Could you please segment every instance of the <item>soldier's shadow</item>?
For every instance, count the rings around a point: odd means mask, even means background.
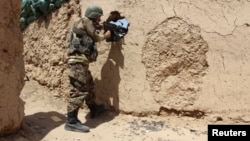
[[[66,118],[65,115],[59,113],[54,111],[50,111],[52,112],[41,112],[30,115],[25,116],[23,121],[21,130],[18,132],[25,132],[20,134],[22,134],[26,135],[29,140],[40,140],[46,136],[49,132],[65,123]]]
[[[100,124],[111,120],[116,116],[119,114],[119,85],[121,80],[120,75],[120,73],[119,68],[123,69],[124,65],[124,57],[122,53],[122,40],[119,40],[121,41],[115,43],[111,43],[111,48],[106,61],[103,66],[101,70],[101,79],[99,80],[95,79],[95,90],[97,99],[97,103],[98,101],[101,103],[105,105],[105,107],[106,111],[94,122],[90,122],[93,120],[89,119],[89,115],[86,116],[86,120],[87,119],[85,124],[89,126],[90,127],[95,127]]]

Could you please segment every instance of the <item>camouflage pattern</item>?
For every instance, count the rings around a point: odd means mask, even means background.
[[[89,70],[89,63],[94,62],[98,54],[97,49],[95,45],[95,42],[101,41],[105,39],[104,35],[100,35],[93,23],[94,22],[89,19],[85,17],[81,18],[74,23],[69,36],[67,53],[68,57],[67,59],[68,69],[69,69],[68,74],[70,82],[70,97],[67,109],[68,113],[77,109],[83,106],[84,101],[88,107],[95,105],[95,95],[93,91],[94,89],[94,84],[92,76]],[[91,49],[88,47],[92,47]]]
[[[68,107],[68,112],[75,111],[73,110],[77,109],[83,105],[85,100],[86,105],[91,105],[95,104],[95,96],[93,91],[94,87],[94,84],[93,79],[91,73],[88,68],[89,68],[89,65],[88,64],[80,63],[76,63],[72,64],[68,64],[68,70],[69,68],[68,74],[70,82],[70,97]]]

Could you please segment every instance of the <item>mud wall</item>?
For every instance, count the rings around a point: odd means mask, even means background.
[[[6,1],[2,1],[0,4],[0,44],[1,42],[0,51],[0,114],[0,136],[4,134],[12,133],[16,131],[21,127],[21,123],[23,119],[24,115],[24,103],[19,97],[21,91],[24,85],[24,75],[25,77],[23,54],[23,41],[22,34],[19,27],[19,21],[21,1],[19,0],[10,0]]]
[[[74,19],[79,17],[80,13],[80,8],[79,1],[75,0],[64,2],[61,8],[55,9],[45,17],[42,17],[37,20],[33,22],[23,31],[24,41],[24,53],[25,59],[26,75],[31,79],[33,79],[39,82],[39,84],[46,86],[52,90],[52,94],[56,96],[65,98],[68,92],[68,80],[66,76],[66,51],[67,35]]]
[[[29,77],[50,88],[52,94],[59,97],[66,98],[68,94],[68,80],[65,74],[66,70],[65,59],[66,36],[74,19],[80,11],[84,12],[88,5],[95,4],[102,6],[104,13],[103,20],[107,17],[110,11],[114,10],[118,10],[130,20],[130,28],[124,42],[112,43],[102,42],[97,44],[99,52],[98,60],[89,67],[94,77],[96,84],[97,101],[107,104],[108,108],[124,112],[145,115],[153,113],[158,113],[162,106],[167,110],[172,109],[182,112],[186,110],[193,111],[200,110],[206,113],[219,113],[224,110],[226,114],[237,113],[237,110],[247,110],[250,90],[247,85],[250,81],[248,73],[249,59],[249,50],[247,45],[249,44],[249,26],[250,20],[248,16],[248,9],[250,2],[246,0],[238,1],[213,1],[183,0],[179,1],[171,0],[166,1],[162,0],[155,2],[152,6],[152,1],[148,0],[111,0],[107,1],[91,0],[83,0],[76,4],[77,1],[71,0],[62,6],[63,7],[44,18],[33,23],[24,31],[26,72]],[[237,103],[236,107],[229,103]],[[237,95],[237,99],[233,98]]]
[[[197,98],[202,82],[201,78],[204,76],[208,66],[206,59],[206,54],[208,50],[208,46],[202,37],[200,33],[200,28],[193,25],[189,25],[188,23],[177,17],[173,17],[167,19],[160,24],[149,32],[147,41],[143,47],[143,53],[142,60],[146,67],[146,72],[147,80],[150,84],[150,89],[153,94],[154,92],[154,99],[161,105],[167,107],[171,107],[177,109],[189,106],[193,104]]]

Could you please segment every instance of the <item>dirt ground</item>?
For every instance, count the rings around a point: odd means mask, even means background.
[[[112,10],[119,10],[128,18],[131,23],[130,29],[125,41],[126,45],[120,48],[111,46],[107,43],[100,44],[98,61],[90,66],[97,83],[97,93],[100,101],[104,101],[108,104],[115,107],[122,112],[118,114],[108,110],[96,119],[89,119],[88,109],[82,109],[79,114],[79,119],[86,125],[90,127],[90,133],[69,132],[64,130],[66,107],[66,102],[59,97],[64,93],[68,93],[67,84],[63,66],[65,40],[62,35],[67,32],[67,10],[69,6],[66,6],[57,13],[49,15],[50,20],[32,23],[24,33],[25,46],[24,51],[26,72],[32,79],[26,82],[21,94],[21,97],[25,103],[25,115],[21,130],[16,134],[0,138],[0,141],[106,141],[114,140],[119,141],[207,141],[207,124],[223,124],[250,123],[249,85],[250,81],[249,68],[250,64],[249,47],[250,24],[249,11],[250,2],[246,0],[209,1],[185,0],[176,1],[172,0],[159,0],[152,5],[152,0],[111,0],[107,1],[91,0],[81,0],[81,10],[85,10],[89,4],[97,4],[103,7],[105,16]],[[181,112],[185,110],[192,111],[191,116],[179,116],[174,111]],[[197,109],[204,113],[199,119],[194,114]],[[156,113],[160,107],[165,108],[166,113],[162,112],[159,117]],[[146,115],[136,116],[132,113],[145,113]],[[150,57],[156,54],[160,57]],[[55,89],[59,90],[51,92]]]
[[[128,115],[115,113],[106,111],[99,117],[95,119],[90,119],[88,113],[87,109],[80,110],[79,119],[86,125],[90,127],[90,133],[84,133],[72,132],[64,130],[64,125],[66,109],[66,103],[50,94],[48,89],[40,85],[34,81],[27,81],[20,97],[25,101],[25,116],[22,128],[17,134],[1,138],[0,141],[72,141],[82,141],[86,140],[93,141],[114,140],[119,141],[135,141],[133,140],[142,141],[191,141],[206,140],[207,136],[207,120],[201,119],[197,119],[190,117],[179,117],[170,115],[166,116],[162,116],[152,115],[148,117],[139,117]]]

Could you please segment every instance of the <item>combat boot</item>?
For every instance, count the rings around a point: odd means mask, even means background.
[[[104,112],[105,110],[105,106],[103,104],[97,105],[98,104],[94,104],[89,106],[88,106],[90,110],[90,118],[92,118],[92,119],[98,116]]]
[[[78,118],[78,114],[79,108],[78,108],[72,112],[74,112],[74,117],[76,117],[76,121],[82,124],[80,120]]]
[[[84,126],[78,119],[77,121],[77,117],[75,113],[77,111],[73,110],[75,111],[69,112],[67,114],[67,118],[65,126],[65,130],[71,131],[82,132],[89,132],[89,128],[88,126]]]

